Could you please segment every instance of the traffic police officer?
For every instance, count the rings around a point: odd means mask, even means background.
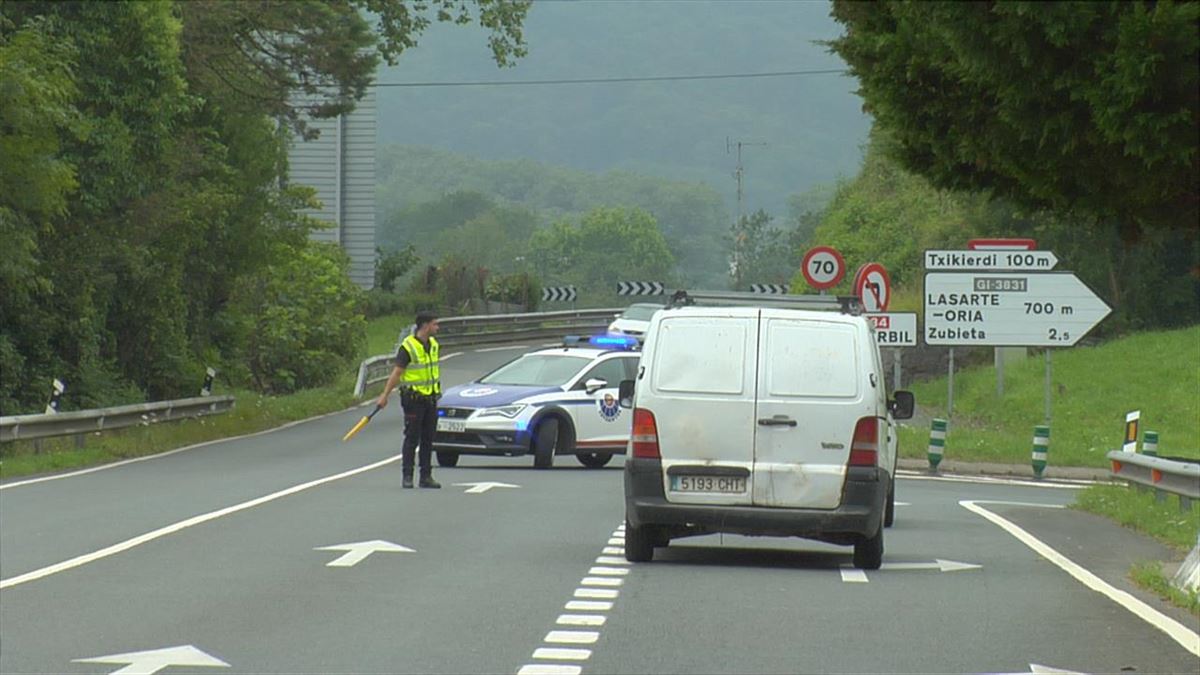
[[[397,383],[401,384],[401,401],[405,416],[405,433],[402,451],[403,488],[413,488],[414,453],[419,444],[420,488],[441,488],[440,484],[432,478],[432,446],[437,420],[437,401],[441,394],[438,341],[433,337],[439,329],[437,317],[431,312],[419,312],[416,318],[416,331],[403,339],[396,355],[394,368],[377,402],[380,408],[386,407],[390,393]]]

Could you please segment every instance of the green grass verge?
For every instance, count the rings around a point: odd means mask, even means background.
[[[1140,409],[1142,429],[1159,432],[1159,454],[1200,459],[1200,334],[1200,325],[1185,329],[1142,333],[1096,346],[1055,350],[1052,355],[1050,465],[1108,468],[1106,453],[1121,446],[1126,412]],[[1034,427],[1044,422],[1045,359],[1040,354],[1006,366],[1004,396],[997,397],[995,369],[991,366],[971,368],[954,375],[954,409],[944,451],[944,459],[1019,464],[1030,463]],[[920,409],[940,418],[946,413],[947,381],[945,377],[911,384]],[[913,426],[900,429],[901,456],[926,458],[930,429]]]
[[[1152,491],[1140,491],[1133,487],[1122,485],[1097,485],[1080,491],[1072,508],[1104,516],[1134,530],[1150,536],[1172,547],[1182,556],[1195,547],[1200,530],[1200,510],[1194,504],[1189,513],[1181,513],[1177,496],[1167,495],[1165,502],[1159,502]],[[1149,561],[1134,566],[1129,574],[1136,584],[1181,607],[1200,617],[1200,594],[1175,588],[1163,571],[1161,562]]]

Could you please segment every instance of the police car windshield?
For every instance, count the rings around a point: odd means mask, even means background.
[[[650,320],[655,312],[656,312],[664,307],[657,305],[636,304],[630,306],[621,314],[621,318],[635,320]]]
[[[583,357],[562,355],[542,355],[526,355],[497,369],[479,380],[482,384],[540,386],[560,386],[566,383],[591,360]]]

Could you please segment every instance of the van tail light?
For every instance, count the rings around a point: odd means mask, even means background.
[[[864,417],[857,422],[854,432],[849,459],[849,466],[864,466],[873,467],[878,465],[878,436],[879,420],[875,417]]]
[[[661,459],[655,416],[651,411],[641,408],[634,408],[631,440],[633,457],[648,459]]]

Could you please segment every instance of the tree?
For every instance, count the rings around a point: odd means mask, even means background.
[[[562,220],[534,233],[529,242],[529,256],[540,277],[548,283],[572,283],[583,293],[604,298],[615,296],[617,281],[656,281],[671,283],[674,279],[675,260],[653,216],[641,209],[597,208],[584,215],[578,227]]]
[[[789,282],[797,267],[793,262],[795,248],[792,244],[794,236],[772,225],[773,217],[760,209],[748,216],[743,216],[737,226],[731,228],[733,240],[737,245],[738,272],[733,281],[733,290],[743,291],[748,289],[752,283],[769,283],[784,284]]]
[[[191,81],[202,91],[221,92],[223,101],[238,110],[260,112],[288,122],[299,134],[312,137],[303,117],[328,118],[350,111],[372,83],[380,58],[393,65],[402,51],[416,45],[418,36],[434,22],[476,23],[490,30],[489,44],[497,64],[507,65],[526,53],[520,28],[531,0],[386,0],[191,0],[176,4],[184,24],[184,57]],[[368,12],[375,20],[375,32],[363,14]]]
[[[985,189],[1031,209],[1046,209],[1092,223],[1116,222],[1126,240],[1135,240],[1143,230],[1164,228],[1195,232],[1198,215],[1200,82],[1198,60],[1200,2],[985,3],[865,3],[835,0],[832,15],[847,28],[844,36],[829,43],[858,77],[866,108],[896,141],[892,151],[905,168],[930,179],[936,187],[973,190]]]

